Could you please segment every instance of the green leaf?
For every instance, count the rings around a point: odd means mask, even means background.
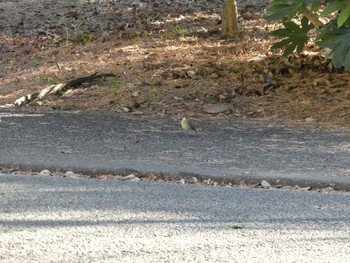
[[[317,11],[320,7],[320,0],[314,0],[313,2],[312,0],[311,11],[313,12]]]
[[[309,7],[312,13],[313,12],[317,11],[320,7],[320,0],[273,0],[270,5],[270,6],[267,10],[267,15],[263,17],[265,20],[270,21],[279,21],[284,20],[288,21],[295,17],[297,15],[302,13],[305,8]]]
[[[286,46],[290,43],[290,40],[289,39],[285,39],[281,41],[276,43],[271,46],[271,49],[278,49],[282,48]]]
[[[331,48],[332,50],[331,54],[333,54],[332,59],[333,64],[335,68],[339,68],[343,66],[348,71],[350,71],[350,19],[348,19],[343,23],[342,27],[338,28],[337,25],[336,19],[325,26],[320,30],[320,34],[317,36],[317,40],[316,44],[323,48]]]
[[[322,16],[326,16],[331,14],[335,12],[339,12],[339,14],[337,22],[337,26],[340,27],[342,26],[349,17],[350,15],[350,5],[349,0],[334,0],[329,2],[323,11],[320,15]]]
[[[310,10],[313,12],[317,11],[320,7],[321,3],[320,5],[320,0],[304,0],[303,2],[305,6],[310,6],[311,4]]]
[[[337,23],[338,28],[342,26],[349,17],[350,15],[350,3],[347,3],[343,9],[341,10],[338,18]]]
[[[267,10],[267,14],[268,15],[264,16],[264,20],[271,21],[290,20],[297,15],[298,12],[304,8],[304,1],[302,0],[273,0],[270,6]]]
[[[325,8],[321,13],[320,15],[322,16],[326,16],[332,13],[336,12],[340,10],[345,6],[348,1],[349,0],[332,0],[334,1],[330,1]]]
[[[298,54],[302,51],[305,45],[308,41],[307,33],[314,27],[308,20],[305,16],[301,21],[301,26],[291,21],[283,23],[284,27],[283,29],[279,29],[270,33],[275,36],[284,38],[285,39],[271,46],[271,49],[285,48],[283,56],[287,56],[291,54],[291,53],[296,50]]]

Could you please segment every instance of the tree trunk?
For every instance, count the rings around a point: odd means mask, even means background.
[[[239,33],[238,16],[237,9],[236,0],[226,0],[226,2],[224,10],[222,16],[222,30],[224,34],[231,36],[235,35]]]

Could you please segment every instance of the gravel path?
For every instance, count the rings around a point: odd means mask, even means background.
[[[349,209],[350,197],[349,193],[325,193],[221,187],[167,183],[131,182],[127,181],[35,176],[16,174],[0,174],[0,261],[5,262],[316,262],[350,262],[350,213]],[[241,224],[242,229],[233,229]]]

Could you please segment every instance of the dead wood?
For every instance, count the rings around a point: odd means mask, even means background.
[[[48,95],[61,93],[66,91],[69,89],[73,89],[78,88],[81,84],[95,81],[97,79],[109,77],[114,77],[117,75],[110,73],[98,74],[98,72],[96,72],[91,75],[74,79],[64,82],[58,84],[54,84],[44,88],[39,92],[28,94],[19,98],[15,100],[14,105],[17,106],[22,106],[33,102],[39,99],[42,99]]]

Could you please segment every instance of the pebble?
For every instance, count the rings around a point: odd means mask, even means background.
[[[39,175],[46,176],[51,176],[52,175],[50,171],[46,169],[42,170],[39,174]]]
[[[229,111],[231,110],[231,106],[228,104],[212,104],[205,107],[204,111],[207,113],[212,114],[216,114]]]
[[[203,184],[205,184],[209,185],[211,180],[210,177],[209,179],[205,179],[203,180]]]
[[[111,179],[112,176],[110,175],[100,175],[96,177],[96,179],[103,180],[107,180]]]
[[[63,175],[64,177],[75,178],[80,177],[80,175],[75,173],[72,171],[68,171]]]
[[[129,174],[129,175],[123,177],[122,180],[130,180],[135,178],[137,177],[133,174]]]
[[[266,188],[272,187],[271,186],[271,184],[265,180],[263,180],[260,182],[255,186]]]
[[[195,177],[193,176],[189,178],[187,182],[190,184],[196,184],[198,181],[199,180]]]

